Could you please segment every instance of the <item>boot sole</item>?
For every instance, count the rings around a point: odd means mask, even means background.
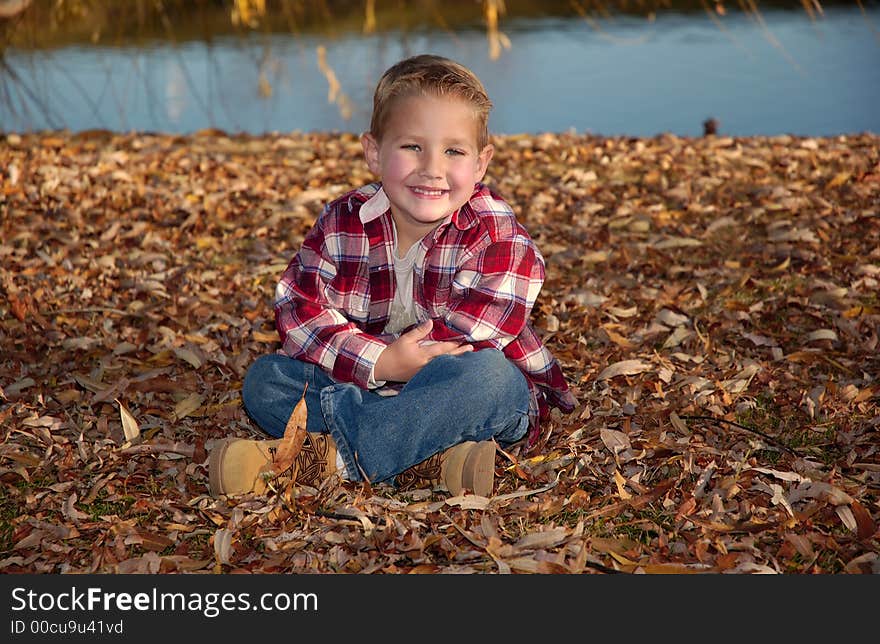
[[[488,497],[492,495],[494,484],[496,447],[494,441],[482,441],[475,444],[470,450],[466,458],[462,474],[462,481],[463,487],[472,490],[476,495]]]
[[[209,480],[209,491],[211,496],[216,497],[225,493],[225,487],[223,483],[222,468],[222,463],[229,445],[232,439],[225,439],[220,443],[215,445],[211,451],[208,464]]]

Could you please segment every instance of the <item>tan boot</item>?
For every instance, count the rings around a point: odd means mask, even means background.
[[[437,487],[445,489],[455,496],[459,496],[465,490],[469,490],[478,495],[486,497],[491,496],[494,485],[495,441],[467,441],[454,446],[429,458],[397,475],[395,482],[400,490],[408,490],[423,487]]]
[[[253,440],[230,438],[220,442],[211,451],[208,467],[209,473],[209,488],[211,496],[243,494],[251,492],[263,495],[268,488],[267,481],[260,475],[264,467],[272,463],[275,451],[280,443],[280,439],[270,440]],[[309,433],[300,452],[293,463],[292,474],[296,483],[315,487],[336,471],[336,446],[331,436],[325,434]]]

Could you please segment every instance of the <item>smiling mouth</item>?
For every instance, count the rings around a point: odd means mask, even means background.
[[[410,187],[410,190],[416,194],[421,196],[432,197],[440,197],[446,194],[447,190],[441,189],[435,189],[423,187]]]

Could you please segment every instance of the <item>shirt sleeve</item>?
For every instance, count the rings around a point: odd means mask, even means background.
[[[527,375],[534,399],[535,413],[546,414],[548,403],[567,412],[573,410],[576,402],[569,390],[558,362],[545,347],[529,324],[529,320],[545,277],[544,260],[529,238],[518,236],[512,239],[493,243],[463,264],[454,277],[453,295],[443,318],[435,321],[430,338],[437,340],[457,339],[471,343],[475,349],[495,348],[500,350]]]
[[[387,343],[363,331],[350,310],[346,310],[345,302],[357,302],[360,295],[347,280],[337,280],[340,260],[328,249],[323,214],[306,236],[300,249],[283,274],[276,289],[274,306],[276,326],[282,343],[282,352],[292,357],[316,364],[340,382],[351,382],[365,389],[378,386],[372,378],[373,366]]]
[[[369,389],[376,389],[384,387],[387,383],[387,381],[377,381],[374,374],[375,366],[375,361],[371,369],[367,385]],[[378,361],[378,356],[376,356],[376,361]]]
[[[462,339],[479,348],[494,348],[503,350],[519,336],[528,322],[545,277],[544,260],[528,238],[517,236],[508,240],[495,241],[464,262],[453,279],[452,295],[442,319],[436,320],[430,337],[435,340]]]

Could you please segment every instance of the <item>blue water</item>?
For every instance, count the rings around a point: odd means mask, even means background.
[[[196,41],[179,47],[157,44],[145,49],[71,48],[33,54],[7,50],[8,59],[32,90],[32,99],[6,81],[8,100],[0,101],[0,128],[9,131],[104,128],[121,131],[140,130],[185,133],[212,126],[229,132],[362,131],[367,126],[373,86],[381,72],[400,57],[425,51],[440,53],[464,62],[480,75],[495,103],[489,126],[496,134],[575,131],[603,135],[651,136],[666,132],[686,136],[701,135],[703,121],[711,116],[720,122],[719,133],[739,136],[789,134],[821,136],[880,130],[880,10],[875,6],[863,13],[857,8],[831,8],[815,23],[802,11],[764,11],[764,27],[750,16],[734,12],[720,18],[721,28],[705,15],[658,14],[655,20],[619,17],[590,24],[579,18],[501,23],[512,44],[496,61],[489,58],[486,35],[483,31],[404,33],[329,38],[302,36],[217,40],[210,45]],[[323,46],[352,112],[344,118],[339,103],[328,103],[328,82],[318,67],[316,49]],[[260,96],[258,81],[261,68],[272,90],[269,97]]]

